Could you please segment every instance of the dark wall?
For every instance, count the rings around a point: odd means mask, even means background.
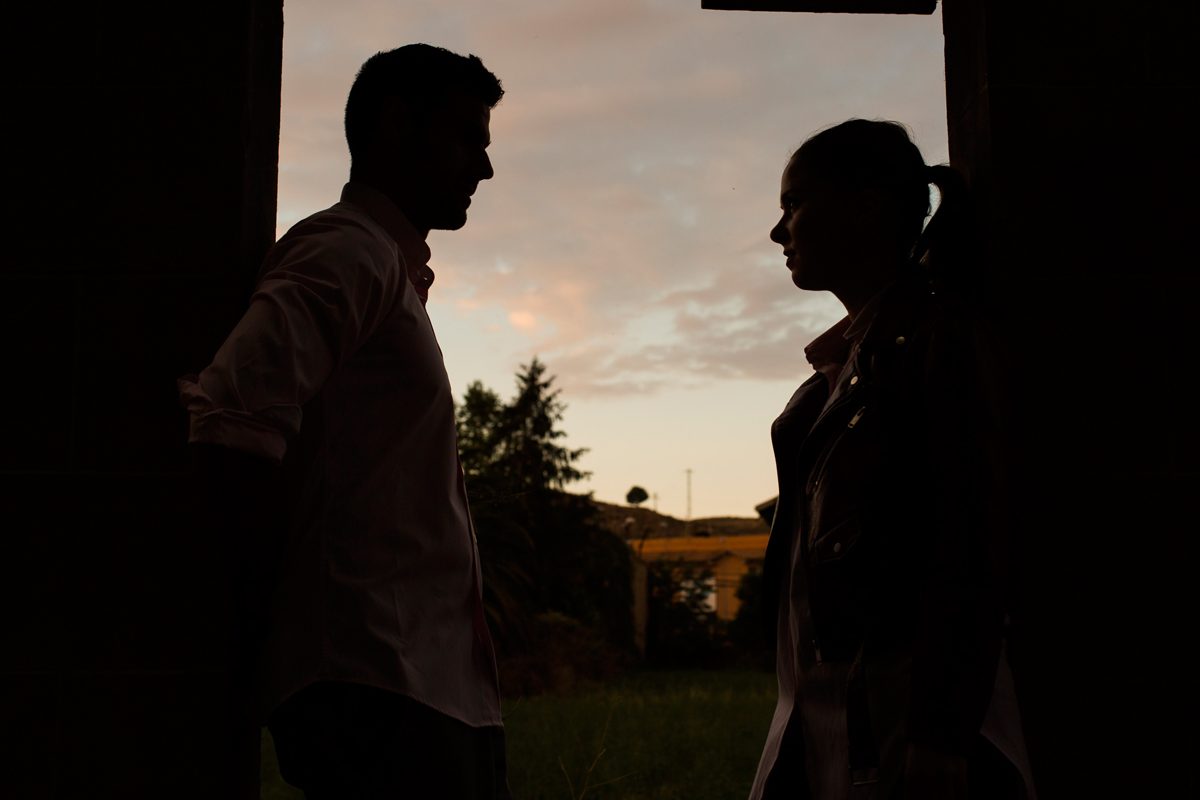
[[[1200,281],[1192,246],[1197,217],[1196,73],[1194,67],[1197,21],[1193,4],[1157,4],[1152,12],[1126,4],[1071,1],[1030,5],[1000,0],[944,2],[951,160],[968,174],[980,206],[992,299],[1011,361],[1007,380],[1014,478],[1009,505],[1017,541],[1017,617],[1011,653],[1042,798],[1176,796],[1191,781],[1184,708],[1196,708],[1189,606],[1194,604],[1200,422],[1196,401],[1197,304]]]
[[[252,797],[257,790],[257,733],[241,709],[229,580],[238,547],[196,524],[174,377],[204,365],[243,306],[251,278],[273,234],[282,24],[281,0],[209,5],[189,13],[150,3],[8,9],[5,61],[10,97],[6,234],[0,273],[4,391],[0,392],[0,507],[6,550],[0,562],[1,795],[19,797]],[[1197,220],[1194,49],[1196,13],[1189,4],[1157,4],[1152,11],[1076,0],[1032,6],[996,0],[949,0],[944,4],[951,159],[968,174],[980,203],[993,305],[1005,323],[1016,482],[1010,503],[1020,536],[1013,656],[1042,797],[1166,796],[1193,781],[1183,724],[1196,705],[1187,604],[1193,597],[1200,438],[1195,390],[1197,273],[1188,240]]]
[[[186,418],[176,401],[175,377],[203,367],[244,306],[251,279],[274,231],[282,29],[282,0],[176,7],[172,4],[45,4],[5,10],[10,43],[4,54],[9,93],[6,238],[0,278],[5,312],[0,318],[5,388],[0,394],[0,497],[6,554],[0,560],[0,703],[4,734],[0,794],[9,797],[257,797],[257,728],[247,719],[238,670],[229,582],[237,550],[216,531],[199,529],[185,446]]]
[[[951,163],[967,175],[978,208],[989,304],[996,319],[1004,365],[997,373],[997,399],[1004,413],[1011,481],[1006,512],[1014,538],[1011,654],[1041,798],[1190,796],[1197,793],[1190,716],[1197,706],[1193,633],[1200,496],[1200,396],[1195,366],[1200,345],[1200,271],[1191,241],[1196,237],[1200,175],[1196,141],[1198,14],[1194,3],[1137,4],[1078,0],[1026,4],[1005,0],[942,0]],[[702,0],[703,7],[763,10],[928,13],[933,4],[915,0]]]

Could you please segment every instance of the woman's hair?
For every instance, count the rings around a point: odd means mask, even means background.
[[[852,119],[815,134],[797,150],[795,157],[804,161],[809,172],[830,185],[853,191],[874,189],[888,202],[895,225],[894,229],[902,255],[925,268],[936,283],[963,289],[978,275],[978,271],[964,269],[973,241],[966,188],[961,176],[947,165],[928,166],[903,125],[890,121]],[[925,224],[930,208],[930,183],[937,187],[941,200],[932,218]]]

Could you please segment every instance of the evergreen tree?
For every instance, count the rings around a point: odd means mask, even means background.
[[[497,432],[503,410],[503,405],[498,395],[478,381],[474,381],[468,386],[461,403],[456,410],[459,454],[468,480],[487,475],[496,456],[497,442]]]
[[[503,472],[510,485],[520,490],[559,490],[591,475],[576,468],[575,463],[587,452],[586,448],[568,449],[558,443],[567,434],[556,426],[562,422],[566,406],[559,398],[561,390],[553,389],[554,376],[546,377],[546,367],[535,357],[517,376],[517,394],[501,411],[495,433],[498,449],[496,466]]]
[[[489,621],[503,650],[518,651],[526,640],[527,622],[538,612],[560,612],[600,632],[608,640],[626,647],[632,640],[630,565],[628,548],[619,538],[599,527],[590,495],[574,495],[563,489],[589,475],[577,466],[587,448],[567,448],[561,443],[567,434],[560,427],[566,406],[542,362],[535,358],[516,375],[516,395],[507,403],[477,381],[469,386],[456,413],[460,446],[484,568],[485,596]]]
[[[534,598],[533,583],[530,566],[534,556],[534,547],[523,515],[514,512],[513,503],[515,493],[495,467],[503,447],[499,429],[506,408],[497,394],[476,380],[469,385],[456,412],[459,451],[467,484],[472,516],[478,538],[483,582],[485,612],[491,630],[500,648],[516,646],[526,638],[526,625]]]

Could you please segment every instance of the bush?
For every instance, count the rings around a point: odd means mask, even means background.
[[[647,606],[646,659],[650,666],[676,668],[719,668],[736,667],[758,669],[774,669],[774,630],[768,637],[764,617],[761,571],[752,570],[743,576],[737,592],[741,604],[736,618],[728,622],[721,621],[708,606],[713,586],[713,573],[707,566],[676,560],[649,564],[647,568]]]
[[[660,667],[712,667],[720,665],[724,638],[723,625],[708,605],[713,576],[709,567],[677,560],[656,562],[647,566],[647,611],[646,658],[650,664]]]
[[[736,665],[750,668],[773,669],[775,664],[775,639],[776,633],[773,622],[766,617],[763,577],[761,570],[752,569],[742,577],[736,594],[740,602],[738,614],[727,626],[728,641],[737,655]]]
[[[529,638],[519,652],[503,655],[499,659],[501,690],[506,699],[540,694],[545,692],[560,693],[569,691],[581,684],[606,680],[615,676],[632,662],[630,651],[612,645],[601,632],[559,612],[550,611],[536,615],[528,626]]]

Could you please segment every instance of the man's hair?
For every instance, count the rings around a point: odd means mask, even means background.
[[[345,132],[352,159],[366,147],[372,130],[379,118],[384,99],[397,96],[419,111],[431,110],[452,93],[463,93],[476,98],[490,108],[498,103],[504,92],[499,79],[474,55],[463,56],[443,48],[421,43],[416,43],[373,55],[362,65],[350,90],[345,111]]]

